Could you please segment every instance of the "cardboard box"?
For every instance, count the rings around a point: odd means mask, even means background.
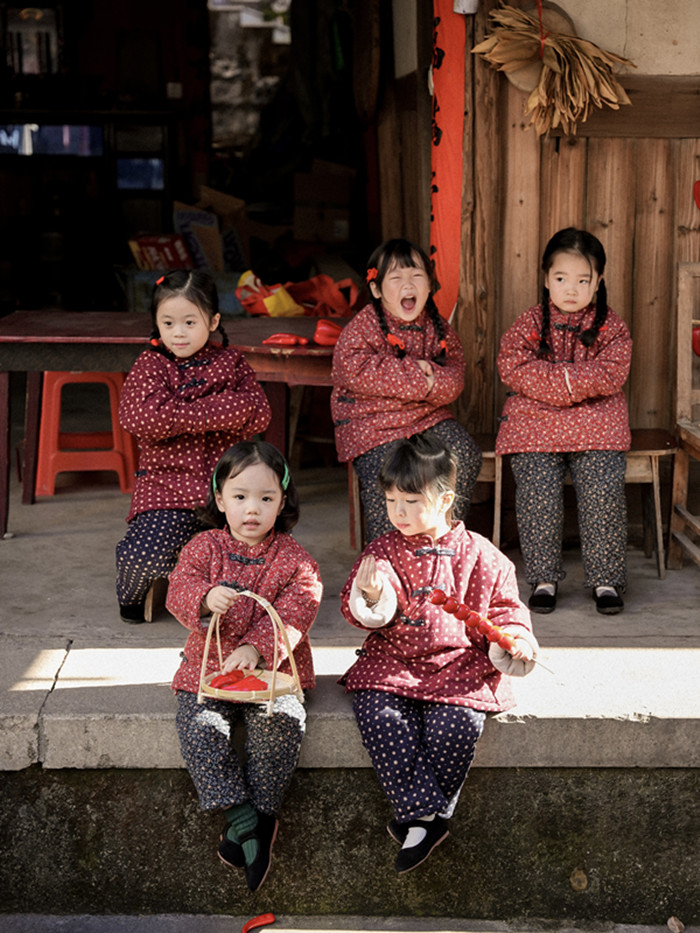
[[[196,205],[188,205],[181,202],[174,202],[173,221],[175,230],[182,235],[197,268],[204,268],[213,272],[242,271],[250,266],[246,203],[241,200],[202,185],[199,200]]]

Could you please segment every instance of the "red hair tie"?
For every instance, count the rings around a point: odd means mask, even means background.
[[[153,338],[150,340],[150,344],[154,347],[158,347],[159,343],[159,339],[157,338]]]
[[[444,339],[440,340],[439,345],[440,349],[446,352],[447,350],[447,346],[446,341],[447,340]]]
[[[366,276],[366,280],[368,283],[376,279],[379,271],[375,268],[371,268],[367,270]]]
[[[160,286],[163,283],[165,276],[161,276],[160,278],[156,280],[155,284],[156,286]]]
[[[400,350],[405,351],[405,346],[402,340],[398,337],[392,334],[388,334],[387,337],[388,343],[393,346],[398,347]]]

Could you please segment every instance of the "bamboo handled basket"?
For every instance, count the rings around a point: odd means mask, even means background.
[[[275,636],[272,670],[258,668],[245,672],[268,684],[265,690],[223,690],[211,686],[211,681],[223,670],[223,660],[219,628],[220,616],[217,612],[212,615],[207,632],[200,673],[200,681],[198,695],[198,702],[202,703],[204,696],[232,702],[258,703],[267,705],[267,715],[271,714],[275,697],[292,694],[303,702],[304,697],[294,657],[285,627],[279,615],[272,604],[267,599],[247,590],[240,590],[239,595],[254,599],[264,608],[272,621],[275,634],[279,633],[285,646],[292,673],[291,675],[277,671],[279,657],[279,640]],[[208,675],[206,673],[212,638],[215,633],[219,665],[218,670]]]

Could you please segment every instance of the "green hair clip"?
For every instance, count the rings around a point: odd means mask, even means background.
[[[288,487],[290,479],[290,475],[288,466],[286,462],[284,464],[284,472],[281,481],[281,486],[284,492]],[[218,492],[216,480],[216,469],[212,476],[212,489],[215,496]]]

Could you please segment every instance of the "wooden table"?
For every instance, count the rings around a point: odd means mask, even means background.
[[[150,333],[150,317],[140,313],[106,312],[69,312],[51,309],[39,311],[17,311],[0,319],[0,536],[7,532],[9,496],[10,446],[10,372],[25,372],[27,377],[27,400],[25,410],[25,448],[23,478],[23,503],[33,503],[41,403],[42,372],[47,371],[103,371],[126,372],[148,344]],[[332,348],[311,343],[305,347],[282,347],[262,344],[265,338],[276,332],[289,332],[312,339],[317,321],[313,318],[224,317],[224,325],[231,344],[241,349],[266,391],[272,411],[272,419],[265,437],[282,451],[287,451],[288,395],[290,386],[331,386]]]

